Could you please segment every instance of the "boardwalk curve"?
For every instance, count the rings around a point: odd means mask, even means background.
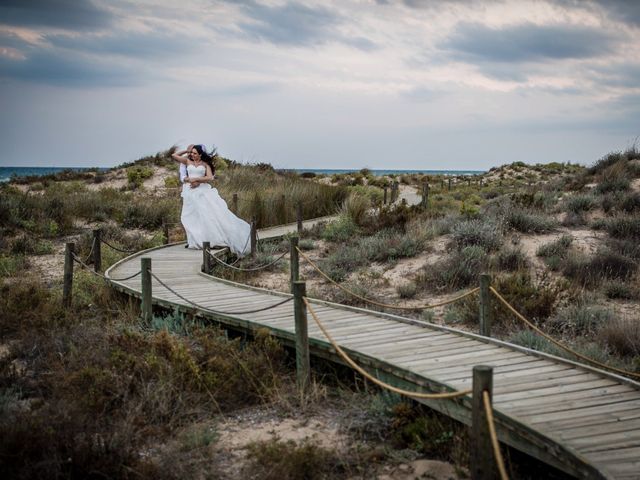
[[[499,440],[580,478],[640,479],[640,383],[613,374],[493,339],[398,316],[311,299],[314,310],[341,347],[356,361],[382,380],[404,388],[420,391],[448,391],[470,389],[472,366],[487,365],[494,367],[493,403]],[[181,296],[175,295],[153,279],[153,303],[165,307],[193,311],[193,306],[183,300],[182,296],[209,309],[225,312],[256,309],[276,304],[291,295],[248,286],[201,274],[202,252],[186,249],[181,243],[139,252],[120,261],[106,271],[107,278],[125,278],[139,270],[141,257],[152,258],[152,272]],[[289,302],[271,309],[256,313],[233,315],[200,311],[203,317],[229,328],[250,332],[266,327],[285,344],[293,345],[295,341],[293,305]],[[456,400],[419,400],[425,404],[466,424],[471,424],[470,399],[466,397]],[[312,355],[342,363],[318,327],[309,321],[310,348]],[[140,277],[122,281],[110,281],[113,287],[134,297],[141,296]],[[261,231],[261,238],[277,237],[295,228],[290,225]]]

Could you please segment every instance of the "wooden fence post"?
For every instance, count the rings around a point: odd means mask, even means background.
[[[491,294],[489,288],[491,284],[491,277],[487,274],[480,274],[480,289],[479,296],[480,300],[479,322],[480,325],[479,330],[480,335],[491,337]]]
[[[162,224],[163,230],[163,237],[164,235],[163,243],[166,245],[170,243],[169,236],[169,227],[167,222],[165,221],[163,221],[163,226]]]
[[[101,230],[96,228],[93,232],[93,255],[94,271],[99,273],[102,269],[101,264]]]
[[[282,194],[281,197],[281,223],[286,224],[287,222],[288,217],[287,212],[286,195]]]
[[[232,210],[233,212],[237,217],[238,213],[238,194],[236,193],[234,193],[232,199]]]
[[[388,187],[385,185],[383,188],[383,205],[386,205],[387,203],[387,199]]]
[[[302,281],[297,281],[293,283],[295,327],[296,337],[296,361],[297,383],[300,392],[305,392],[310,383],[310,363],[308,337],[307,314],[306,306],[303,299],[306,295],[306,283]]]
[[[429,187],[429,183],[424,183],[422,187],[422,195],[421,206],[426,208],[428,204]]]
[[[493,367],[480,365],[473,368],[472,424],[472,431],[470,461],[471,476],[472,480],[493,480],[498,478],[496,467],[483,399],[483,391],[488,391],[490,399],[492,399],[492,383]]]
[[[445,185],[444,179],[441,179],[441,191],[444,191]]]
[[[258,248],[258,230],[256,227],[256,217],[251,218],[251,256],[254,257],[256,256],[256,251]]]
[[[294,283],[299,281],[299,254],[297,248],[299,244],[299,237],[293,235],[290,239],[290,276],[291,292],[294,293]]]
[[[303,228],[302,203],[298,202],[296,208],[297,229],[299,235],[302,232]]]
[[[152,319],[152,275],[151,277],[152,259],[149,257],[141,257],[141,312],[142,320],[149,323]]]
[[[63,296],[62,300],[63,306],[67,308],[71,307],[72,301],[72,297],[74,261],[73,257],[75,248],[75,244],[72,242],[65,244],[65,259],[63,281]]]
[[[210,249],[210,242],[204,241],[202,243],[203,261],[202,268],[202,272],[209,275],[211,274],[212,268],[211,260],[209,251]]]
[[[452,180],[451,178],[448,178],[448,188],[449,192],[451,190]]]

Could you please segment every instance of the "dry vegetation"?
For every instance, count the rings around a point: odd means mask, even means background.
[[[73,308],[60,308],[61,247],[74,240],[83,259],[90,252],[90,229],[100,227],[106,240],[124,249],[140,249],[163,243],[162,223],[178,223],[180,206],[176,170],[164,152],[106,172],[66,173],[0,185],[0,473],[5,478],[365,478],[410,479],[424,473],[436,478],[465,477],[467,432],[456,423],[368,387],[348,372],[318,363],[311,393],[302,399],[296,392],[290,353],[263,332],[250,341],[170,311],[157,314],[149,325],[139,321],[137,306],[120,297],[87,272],[76,273]],[[301,203],[305,218],[336,213],[337,220],[305,232],[299,246],[334,280],[367,297],[394,304],[417,305],[441,300],[478,284],[478,273],[490,271],[496,288],[534,322],[589,356],[629,369],[640,370],[640,248],[640,154],[634,149],[606,156],[590,168],[558,164],[529,166],[518,163],[491,170],[480,179],[455,178],[451,189],[440,177],[413,175],[377,178],[368,171],[333,178],[277,172],[267,165],[243,166],[226,159],[218,159],[218,187],[227,202],[238,192],[240,215],[264,226],[295,220],[295,204]],[[476,330],[478,305],[472,298],[449,307],[414,314],[421,319]],[[494,310],[497,335],[528,347],[563,354],[519,324],[496,304]],[[311,295],[343,303],[366,305],[328,283],[303,262],[301,269]],[[398,180],[401,198],[415,198],[425,180],[431,185],[428,205],[382,205],[382,188]],[[258,275],[233,277],[240,280],[288,291],[288,268],[285,261]],[[265,264],[289,247],[286,240],[265,245],[257,258],[242,260],[244,266]],[[512,451],[511,477],[536,478],[542,474]],[[104,247],[103,268],[114,263],[122,255]],[[172,241],[181,237],[179,224],[171,228]],[[449,463],[425,463],[425,457]]]

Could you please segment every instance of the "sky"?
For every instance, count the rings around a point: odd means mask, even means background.
[[[481,170],[516,161],[530,163],[565,162],[591,164],[608,153],[633,147],[640,132],[640,0],[461,1],[409,0],[271,1],[151,0],[0,0],[0,166],[112,166],[177,146],[201,142],[226,157],[245,163],[267,162],[279,168],[468,169]]]

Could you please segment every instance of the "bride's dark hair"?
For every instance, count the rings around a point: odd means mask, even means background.
[[[215,168],[214,159],[217,153],[217,152],[214,146],[213,150],[209,154],[203,145],[198,144],[193,146],[201,157],[202,161],[206,163],[211,169],[213,175],[215,175]]]

